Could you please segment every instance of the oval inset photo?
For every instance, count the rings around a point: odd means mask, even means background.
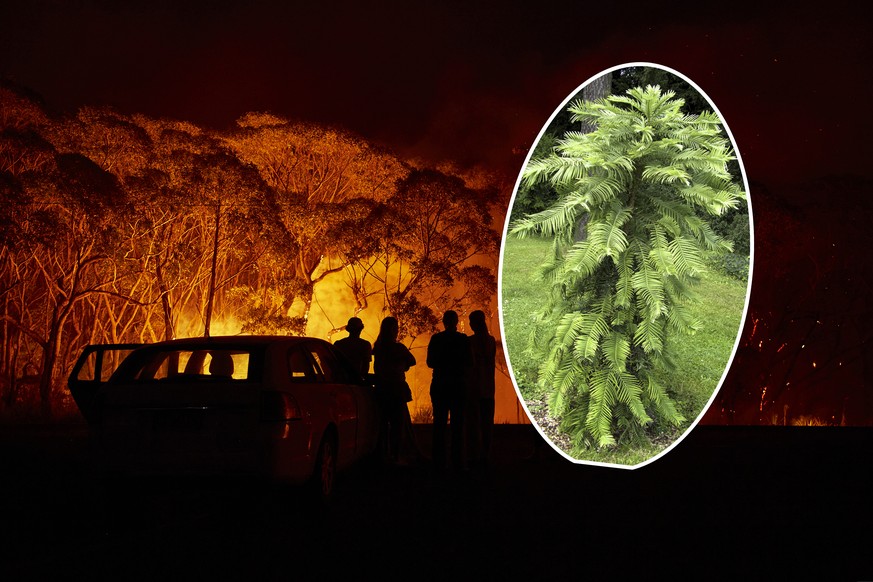
[[[752,272],[753,238],[747,179],[733,137],[716,107],[691,80],[669,68],[649,62],[616,66],[587,81],[561,104],[542,130],[519,175],[504,232],[500,269],[501,326],[515,386],[532,422],[557,451],[574,462],[634,469],[654,461],[680,442],[698,422],[712,402],[733,358],[747,309]]]

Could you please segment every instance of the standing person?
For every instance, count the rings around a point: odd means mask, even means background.
[[[365,378],[369,372],[370,364],[372,357],[372,347],[370,342],[359,336],[365,327],[361,319],[357,317],[352,317],[347,321],[346,329],[349,335],[335,342],[334,345],[337,349],[355,368]]]
[[[470,346],[467,335],[457,331],[458,317],[456,311],[450,310],[443,315],[443,323],[445,330],[434,335],[430,340],[427,353],[427,366],[433,369],[433,374],[430,392],[433,410],[433,461],[437,471],[443,471],[446,467],[446,427],[451,417],[451,446],[452,466],[455,471],[464,471],[463,445],[464,435],[464,409],[467,398],[467,375],[471,360]]]
[[[472,453],[476,461],[483,466],[487,464],[490,453],[493,432],[495,405],[495,380],[496,340],[488,331],[484,311],[476,310],[469,315],[469,322],[474,334],[470,338],[472,360],[471,379],[472,384],[471,391],[472,406],[477,410],[469,430]]]
[[[380,330],[373,346],[374,366],[377,388],[388,425],[387,434],[387,452],[389,460],[396,462],[400,460],[404,434],[411,434],[411,421],[407,404],[412,398],[411,391],[406,381],[405,374],[417,361],[406,346],[398,341],[399,327],[397,319],[393,317],[387,317],[381,323]]]

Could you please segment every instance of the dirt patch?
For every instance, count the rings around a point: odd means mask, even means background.
[[[569,455],[573,447],[569,436],[559,429],[560,420],[549,415],[547,403],[545,397],[535,400],[526,400],[528,408],[536,424],[551,442]]]

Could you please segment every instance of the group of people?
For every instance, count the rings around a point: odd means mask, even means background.
[[[433,414],[433,437],[432,460],[437,471],[444,471],[450,465],[455,471],[466,471],[472,463],[484,465],[489,457],[493,432],[494,410],[496,341],[488,332],[485,314],[479,310],[470,313],[469,322],[473,335],[469,336],[458,330],[459,318],[455,311],[449,310],[443,316],[443,330],[432,337],[427,349],[427,366],[433,370],[430,392]],[[389,460],[399,461],[405,444],[414,445],[408,405],[413,396],[404,374],[416,363],[416,359],[405,345],[398,341],[399,325],[395,317],[387,317],[382,321],[379,333],[372,347],[360,335],[364,327],[360,318],[352,317],[346,326],[349,336],[333,344],[364,375],[368,375],[371,359],[377,388],[386,423],[386,443]],[[449,459],[446,446],[450,443],[451,454]]]

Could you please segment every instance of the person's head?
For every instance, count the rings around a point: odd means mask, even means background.
[[[381,321],[379,334],[376,341],[377,343],[392,342],[396,341],[399,333],[399,324],[397,319],[391,316],[388,316]]]
[[[211,360],[209,366],[209,374],[213,376],[229,378],[233,376],[234,370],[234,363],[231,354],[225,351],[211,352]]]
[[[357,317],[352,317],[347,321],[346,329],[350,336],[355,337],[359,337],[361,332],[364,328],[364,325],[361,319]]]
[[[442,320],[444,326],[447,330],[451,329],[452,330],[456,330],[459,321],[458,314],[453,310],[449,310],[444,313]]]
[[[474,310],[469,316],[470,327],[474,333],[488,333],[485,314],[482,310]]]

